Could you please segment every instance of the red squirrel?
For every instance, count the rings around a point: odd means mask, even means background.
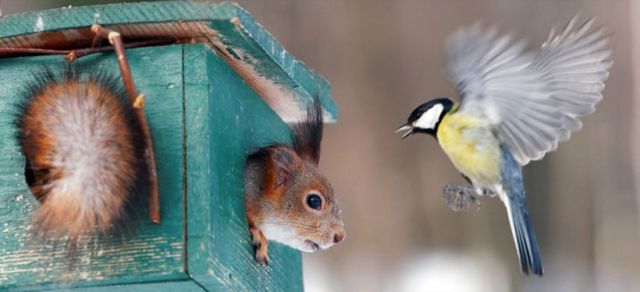
[[[245,197],[246,213],[250,230],[256,250],[255,255],[259,263],[268,264],[268,241],[273,240],[305,252],[312,252],[328,248],[344,239],[346,234],[332,186],[318,168],[321,141],[323,134],[323,122],[322,107],[316,97],[313,104],[309,107],[305,120],[293,126],[291,136],[293,146],[285,144],[276,144],[260,149],[247,158],[245,173]]]
[[[129,220],[133,208],[144,196],[140,188],[144,186],[145,176],[143,145],[140,136],[140,126],[134,116],[132,108],[119,79],[101,71],[84,76],[68,67],[60,77],[47,68],[29,84],[24,101],[21,105],[17,121],[19,131],[18,138],[27,162],[25,173],[31,191],[41,204],[35,213],[32,232],[45,239],[59,239],[66,237],[71,243],[77,243],[83,236],[108,235]]]

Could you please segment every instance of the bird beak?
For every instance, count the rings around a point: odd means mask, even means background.
[[[404,139],[413,134],[413,126],[407,124],[402,126],[398,129],[397,129],[395,133],[405,132],[404,133],[402,136],[402,139]]]

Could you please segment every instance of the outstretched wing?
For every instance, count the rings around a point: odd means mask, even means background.
[[[520,165],[526,165],[529,161],[541,159],[547,152],[556,150],[558,143],[569,139],[571,132],[581,128],[582,124],[578,117],[590,114],[601,99],[608,70],[612,63],[609,39],[603,28],[593,28],[593,19],[579,25],[576,17],[557,35],[553,29],[539,52],[524,53],[524,41],[512,41],[509,36],[496,37],[495,30],[484,30],[478,25],[459,30],[450,37],[446,47],[448,55],[447,72],[456,86],[461,99],[459,112],[489,120],[496,137],[508,147]]]

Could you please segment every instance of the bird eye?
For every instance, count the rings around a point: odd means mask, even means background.
[[[322,207],[322,199],[318,194],[312,193],[306,196],[306,204],[312,209],[316,210],[320,210]]]

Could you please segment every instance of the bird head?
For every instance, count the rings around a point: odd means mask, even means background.
[[[407,122],[396,131],[396,133],[403,132],[402,139],[406,138],[414,133],[425,133],[433,135],[435,137],[440,122],[445,115],[453,108],[454,102],[447,98],[439,98],[428,101],[417,107],[410,115]]]

